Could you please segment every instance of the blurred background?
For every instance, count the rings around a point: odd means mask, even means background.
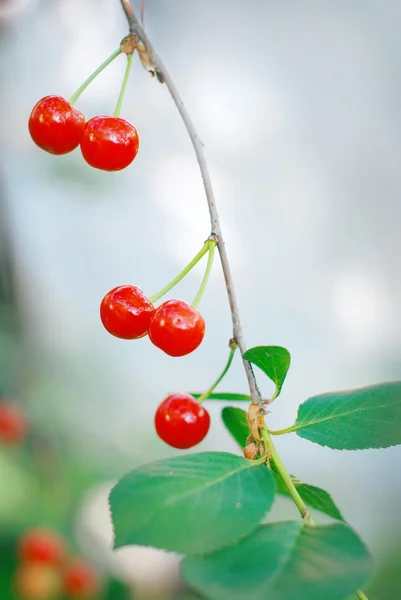
[[[18,406],[28,421],[28,435],[23,444],[0,448],[0,599],[15,598],[9,584],[16,568],[15,547],[20,535],[30,526],[47,525],[64,535],[71,551],[92,565],[102,582],[102,599],[191,599],[178,579],[178,558],[152,549],[128,548],[111,553],[112,532],[107,503],[108,490],[119,477],[142,462],[174,454],[155,434],[152,419],[157,406],[169,392],[207,389],[226,362],[231,323],[220,266],[217,260],[201,308],[208,325],[204,343],[195,353],[178,360],[161,353],[145,338],[133,343],[110,337],[99,323],[99,302],[107,291],[119,284],[134,283],[150,294],[165,286],[197,252],[210,231],[204,193],[192,147],[167,90],[135,63],[121,115],[136,125],[142,141],[137,160],[122,173],[92,171],[77,151],[59,158],[40,151],[29,137],[27,122],[32,106],[49,93],[68,97],[118,45],[128,28],[118,0],[0,0],[1,55],[0,142],[1,161],[0,394]],[[399,1],[275,2],[271,0],[227,1],[146,0],[146,29],[174,80],[204,142],[235,280],[247,345],[274,344],[289,348],[293,360],[284,390],[268,420],[274,430],[292,424],[298,404],[313,394],[401,378],[400,192],[401,8]],[[323,449],[293,435],[276,441],[286,466],[300,479],[328,490],[351,525],[358,531],[376,557],[377,575],[367,592],[372,600],[398,600],[401,583],[401,524],[399,513],[401,487],[401,448],[355,453]],[[126,63],[120,57],[87,90],[76,105],[88,116],[113,113]],[[213,425],[200,450],[238,451],[220,421],[221,402],[209,403]],[[246,379],[238,355],[220,390],[247,393]],[[173,293],[190,301],[196,292],[203,268],[201,263]],[[296,518],[295,506],[279,499],[271,518]],[[264,395],[272,393],[270,383],[258,373]]]

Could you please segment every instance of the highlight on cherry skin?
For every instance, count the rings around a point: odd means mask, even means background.
[[[148,299],[139,287],[132,285],[122,285],[114,288],[105,295],[100,306],[100,312],[101,320],[106,330],[114,336],[123,339],[138,339],[146,335],[148,332],[151,319],[155,312],[155,307]]]
[[[80,145],[83,157],[88,164],[94,168],[107,171],[118,171],[124,169],[132,163],[138,153],[139,147],[139,136],[135,127],[130,123],[121,117],[109,116],[95,116],[87,121],[83,130]]]
[[[173,447],[179,449],[187,449],[197,445],[205,438],[209,430],[210,424],[210,416],[206,409],[192,396],[188,394],[178,393],[169,396],[161,403],[156,412],[155,417],[155,426],[157,434],[164,442]]]
[[[149,328],[149,337],[152,343],[170,356],[177,357],[186,355],[194,351],[201,343],[204,337],[205,331],[205,322],[198,310],[182,300],[173,299],[164,302],[157,308],[151,320]]]
[[[28,124],[30,134],[34,142],[42,149],[50,153],[57,155],[62,155],[70,152],[78,147],[85,124],[85,118],[84,114],[71,105],[67,100],[60,96],[52,95],[43,98],[35,105],[31,113]]]

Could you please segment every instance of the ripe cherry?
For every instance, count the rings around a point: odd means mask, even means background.
[[[150,322],[155,310],[154,305],[149,301],[140,288],[132,285],[123,285],[115,288],[106,294],[101,303],[100,310],[101,321],[108,332],[117,337],[124,339],[137,339],[147,334]]]
[[[205,322],[199,311],[183,301],[171,299],[165,302],[157,308],[150,323],[149,331],[149,335],[151,342],[169,355],[175,357],[187,355],[196,349],[201,343],[203,339],[205,331]]]
[[[0,403],[0,442],[11,445],[20,443],[26,435],[27,427],[26,419],[19,409],[10,404],[2,402],[4,403]]]
[[[20,540],[18,550],[20,561],[28,563],[39,563],[56,566],[62,563],[66,554],[64,541],[56,531],[42,527],[36,527],[27,531]]]
[[[161,403],[156,412],[155,417],[155,424],[156,432],[162,440],[174,448],[183,449],[191,448],[201,442],[207,434],[210,426],[210,417],[208,412],[196,401],[194,397],[188,394],[174,394],[169,396]]]
[[[48,152],[53,154],[60,155],[70,152],[78,146],[85,123],[85,118],[83,114],[73,106],[65,99],[59,96],[46,96],[39,101],[32,110],[29,120],[29,128],[30,134],[33,140],[39,147]]]
[[[98,593],[100,586],[99,578],[93,568],[81,559],[80,561],[76,561],[67,566],[64,573],[64,591],[67,596],[74,599],[84,599],[91,598]]]
[[[60,574],[56,568],[43,564],[24,564],[19,566],[14,575],[13,582],[16,596],[22,600],[54,600],[60,597],[62,590]]]
[[[80,144],[82,153],[84,158],[89,165],[95,168],[107,171],[118,171],[123,169],[129,165],[136,157],[139,147],[139,137],[136,128],[129,122],[119,117],[105,116],[96,116],[87,121],[82,136]]]

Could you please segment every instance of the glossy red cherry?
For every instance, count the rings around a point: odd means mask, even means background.
[[[150,323],[149,334],[152,343],[169,355],[175,357],[187,355],[196,349],[201,343],[203,339],[205,331],[205,322],[199,311],[183,301],[171,299],[165,302],[157,308]]]
[[[29,128],[30,134],[33,140],[39,147],[48,152],[53,154],[60,155],[70,152],[78,146],[85,123],[85,118],[83,114],[73,106],[65,99],[59,96],[46,96],[39,101],[32,110],[29,120]]]
[[[169,396],[161,403],[156,412],[155,417],[155,424],[156,432],[162,440],[174,448],[183,449],[191,448],[201,442],[207,434],[210,426],[210,417],[205,408],[196,401],[194,397],[188,394],[174,394]]]
[[[118,171],[128,166],[136,157],[139,147],[139,137],[136,128],[129,122],[119,117],[103,116],[97,116],[87,121],[82,136],[80,144],[83,156],[90,166],[99,169],[107,171]]]
[[[100,584],[98,576],[92,567],[85,562],[81,560],[72,563],[66,567],[64,574],[64,589],[65,593],[69,598],[78,599],[88,599],[94,597],[99,592]]]
[[[140,288],[132,285],[123,285],[115,288],[106,294],[101,303],[100,310],[101,321],[108,332],[117,337],[124,339],[137,339],[147,334],[151,319],[155,311],[155,307],[148,299]]]
[[[34,563],[40,563],[54,566],[59,565],[63,562],[66,553],[64,541],[58,533],[50,529],[38,527],[27,531],[20,540],[18,550],[19,557],[21,562]]]
[[[20,443],[25,437],[27,429],[27,423],[25,418],[19,409],[8,403],[0,403],[0,442],[11,445]]]

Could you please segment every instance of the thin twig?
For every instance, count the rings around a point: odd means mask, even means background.
[[[228,297],[231,312],[234,338],[243,356],[246,350],[232,276],[221,227],[208,168],[203,151],[203,144],[197,133],[193,123],[169,74],[143,30],[133,10],[130,0],[120,0],[129,25],[130,33],[137,36],[145,47],[148,54],[147,59],[152,66],[160,81],[165,83],[180,114],[193,145],[200,169],[207,200],[211,222],[212,234],[217,241]],[[264,412],[264,405],[251,364],[247,361],[243,360],[253,403],[259,405],[260,410]],[[302,516],[309,525],[314,524],[306,507],[301,499],[301,504],[297,504]],[[368,600],[361,590],[356,590],[357,597],[362,600]],[[287,482],[290,494],[293,486],[297,496],[299,496],[292,483]],[[276,464],[279,457],[275,451]],[[273,445],[269,437],[271,448]]]
[[[197,133],[193,123],[168,72],[144,32],[133,10],[130,0],[120,0],[129,25],[130,33],[137,36],[145,46],[150,56],[150,61],[154,66],[156,72],[159,76],[159,80],[164,81],[181,116],[194,148],[201,173],[209,210],[212,232],[216,238],[224,276],[231,313],[233,328],[233,334],[242,355],[246,352],[246,347],[240,319],[239,312],[228,256],[226,250],[210,176],[203,150],[203,144]],[[251,364],[243,359],[252,401],[263,410],[263,402]]]

